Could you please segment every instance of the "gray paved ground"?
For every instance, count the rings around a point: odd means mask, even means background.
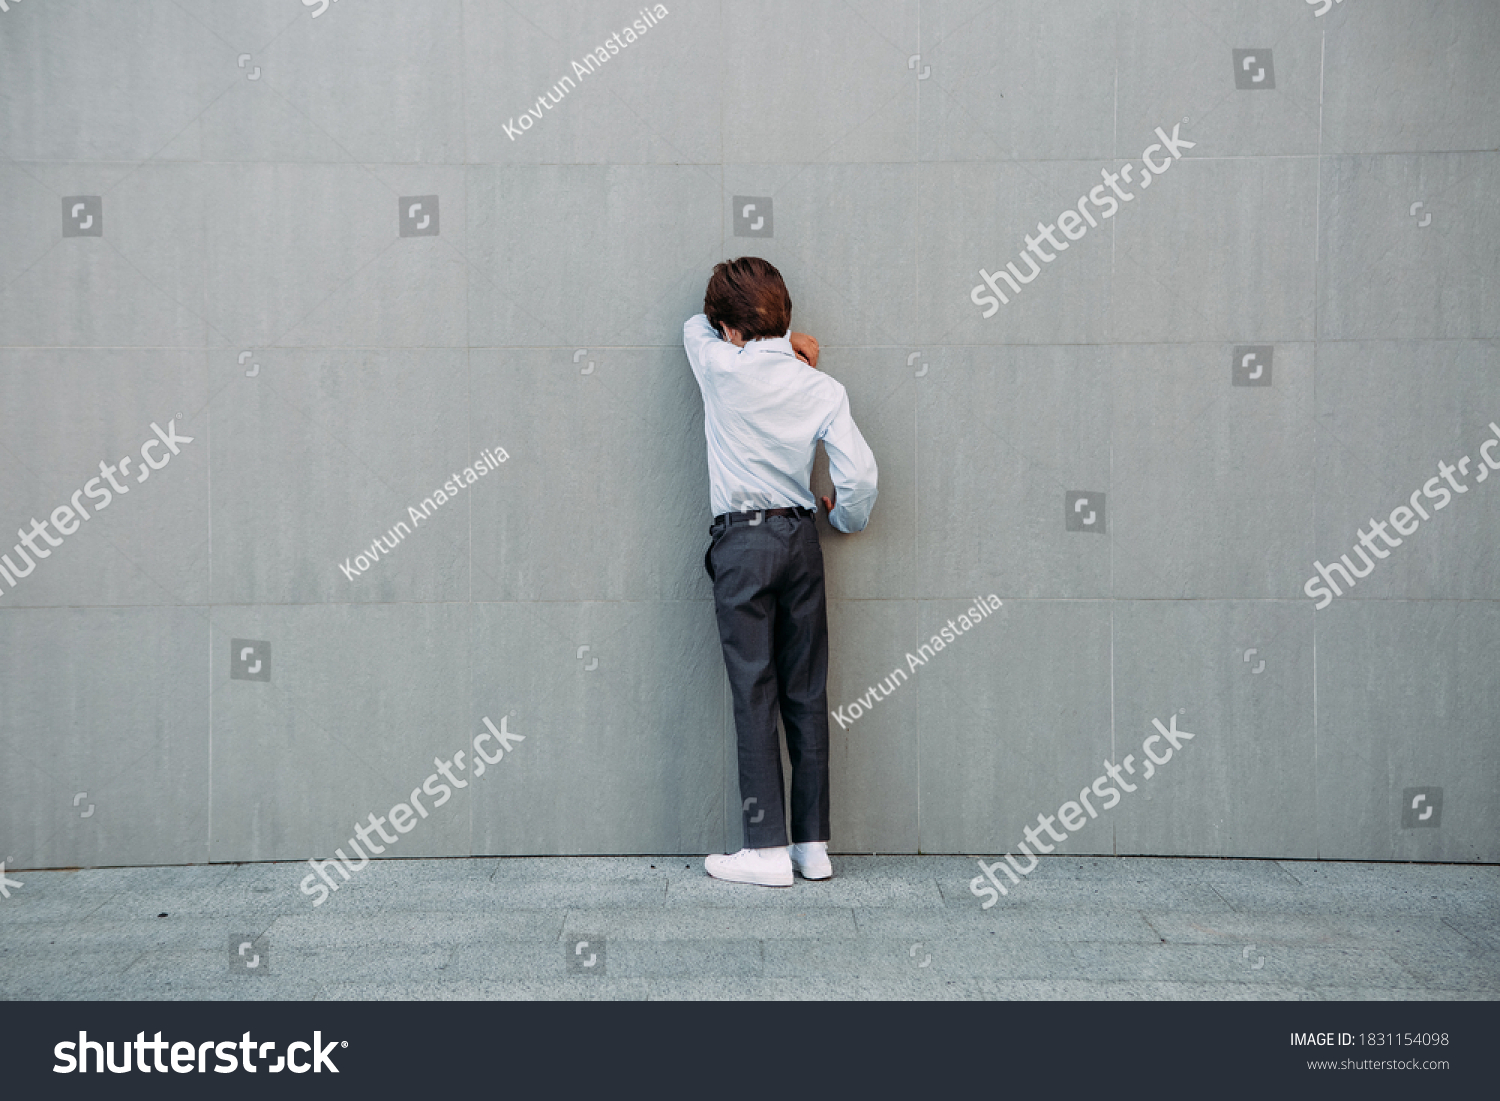
[[[1188,859],[1053,857],[987,912],[966,886],[977,870],[972,857],[834,857],[835,879],[776,890],[719,883],[704,876],[701,857],[520,858],[376,861],[317,909],[297,888],[305,863],[5,873],[21,885],[0,901],[0,999],[642,999],[807,998],[940,999],[1494,999],[1500,995],[1500,867]],[[240,961],[262,958],[260,968],[232,970],[231,938],[258,937]]]

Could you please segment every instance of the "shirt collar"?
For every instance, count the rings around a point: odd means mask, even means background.
[[[791,346],[788,336],[769,338],[759,338],[747,341],[743,348],[739,349],[741,353],[749,351],[762,352],[771,352],[795,358],[795,354]]]

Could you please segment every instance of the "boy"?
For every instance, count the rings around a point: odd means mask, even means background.
[[[684,346],[704,399],[713,522],[704,566],[713,582],[718,626],[734,707],[745,845],[738,853],[708,855],[704,867],[715,878],[771,886],[792,886],[794,868],[809,880],[833,875],[827,852],[829,833],[826,603],[813,497],[809,485],[817,443],[823,442],[836,492],[822,500],[832,527],[847,534],[863,530],[876,497],[877,470],[874,457],[851,416],[844,386],[817,371],[818,342],[790,330],[791,301],[778,270],[764,259],[745,257],[715,266],[705,294],[704,311],[684,324]],[[783,777],[775,722],[778,703],[792,768],[790,849],[783,802]]]

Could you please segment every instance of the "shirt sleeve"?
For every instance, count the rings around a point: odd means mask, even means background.
[[[700,313],[692,317],[685,322],[683,331],[684,345],[689,361],[695,375],[701,380],[707,363],[707,358],[712,348],[725,344],[718,332],[709,322],[705,314]]]
[[[829,460],[829,471],[836,490],[835,507],[829,515],[829,522],[837,530],[847,533],[859,532],[865,528],[877,496],[877,466],[872,452],[851,416],[846,390],[840,389],[838,407],[821,437]]]

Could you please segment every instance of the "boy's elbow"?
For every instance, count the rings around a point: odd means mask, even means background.
[[[833,525],[840,531],[846,534],[855,534],[863,531],[867,526],[876,500],[877,494],[873,483],[857,484],[839,492],[842,499],[837,517],[838,523]],[[835,519],[831,515],[830,523]]]

